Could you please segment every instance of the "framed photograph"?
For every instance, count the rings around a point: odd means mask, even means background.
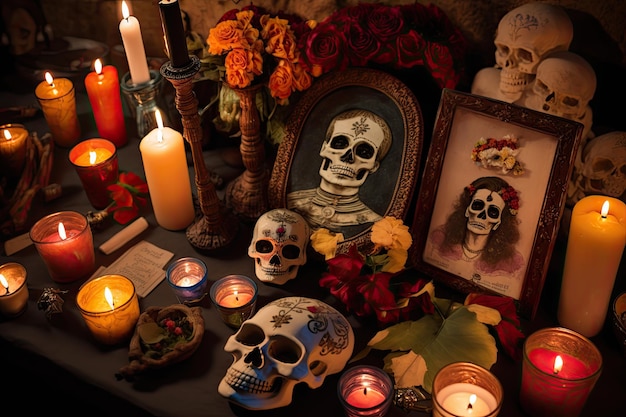
[[[418,177],[423,138],[423,122],[421,108],[415,96],[405,84],[386,72],[364,68],[352,68],[347,70],[330,73],[314,82],[295,105],[286,125],[286,135],[279,146],[269,185],[269,200],[271,208],[287,208],[303,215],[314,230],[321,227],[343,234],[344,240],[337,250],[345,252],[353,243],[360,247],[367,244],[369,232],[373,223],[384,216],[391,216],[405,220]]]
[[[496,100],[451,90],[443,90],[432,141],[427,158],[412,225],[414,242],[410,256],[416,268],[434,279],[462,292],[489,292],[512,297],[518,304],[520,315],[531,318],[535,315],[564,208],[567,188],[583,129],[580,123]]]

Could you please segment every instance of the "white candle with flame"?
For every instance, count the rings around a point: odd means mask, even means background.
[[[123,18],[119,25],[119,30],[122,37],[123,44],[129,67],[130,76],[132,81],[135,85],[144,83],[149,81],[150,77],[145,50],[141,33],[139,21],[133,16],[131,16],[125,1],[122,1],[122,14]]]

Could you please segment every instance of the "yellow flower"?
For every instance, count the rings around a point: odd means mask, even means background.
[[[311,244],[314,250],[325,256],[325,261],[335,257],[338,243],[340,243],[344,238],[343,234],[330,232],[328,229],[320,228],[313,232],[310,238]]]
[[[371,241],[378,247],[382,247],[388,250],[397,249],[408,250],[412,243],[412,237],[407,226],[403,224],[403,221],[389,216],[387,216],[373,224],[371,231]]]
[[[388,259],[386,264],[383,266],[382,271],[384,272],[395,273],[400,271],[404,269],[406,261],[408,257],[408,251],[403,249],[391,249],[387,251],[387,255]]]

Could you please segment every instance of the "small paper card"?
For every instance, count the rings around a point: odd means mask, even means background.
[[[164,267],[169,261],[173,257],[173,253],[158,247],[153,244],[146,241],[141,241],[129,249],[108,267],[100,267],[92,277],[100,276],[106,274],[117,274],[125,276],[133,282],[139,297],[146,297],[165,277]]]

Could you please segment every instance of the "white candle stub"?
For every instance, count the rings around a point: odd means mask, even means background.
[[[120,248],[144,231],[148,228],[148,222],[144,217],[140,217],[132,223],[114,235],[107,241],[100,245],[99,250],[107,255],[112,253]]]

